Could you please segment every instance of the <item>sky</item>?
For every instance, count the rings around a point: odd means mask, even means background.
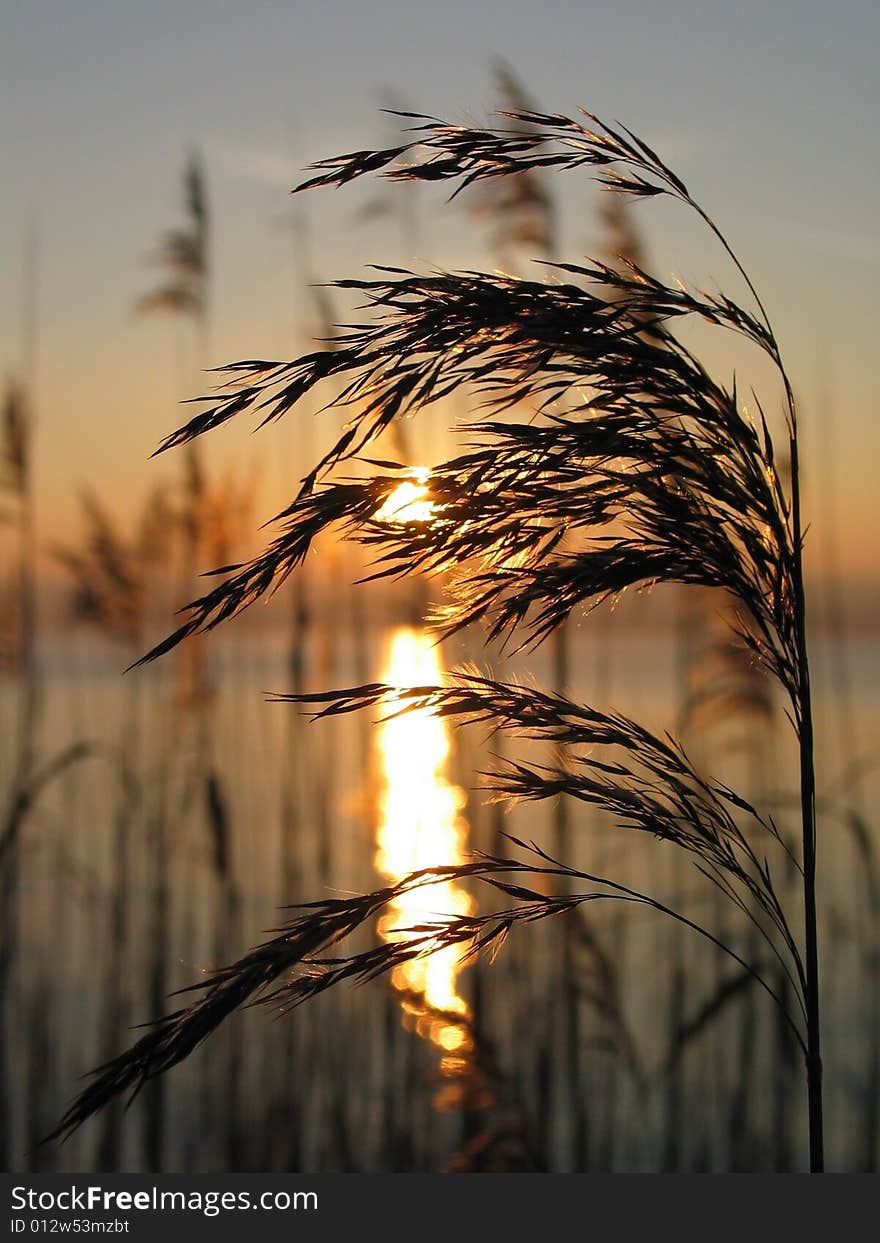
[[[707,3],[570,0],[344,2],[161,0],[4,0],[0,22],[0,146],[5,174],[0,206],[0,367],[7,375],[21,366],[24,238],[38,238],[36,375],[40,525],[46,539],[70,527],[82,486],[93,486],[123,515],[153,480],[147,458],[160,437],[179,421],[176,400],[202,387],[173,323],[133,315],[133,303],[159,276],[148,260],[162,230],[180,222],[180,172],[187,151],[196,146],[205,162],[215,223],[210,361],[288,355],[296,349],[297,291],[305,273],[322,279],[359,274],[367,262],[485,264],[485,251],[469,213],[430,196],[422,203],[417,254],[407,254],[389,225],[361,223],[356,212],[371,190],[323,191],[296,200],[307,227],[294,234],[289,189],[311,159],[385,142],[391,122],[378,111],[390,95],[407,107],[457,120],[484,120],[494,105],[491,63],[503,57],[548,112],[580,107],[629,124],[666,158],[730,235],[765,298],[802,401],[810,515],[824,522],[834,513],[840,560],[848,579],[877,585],[877,292],[880,273],[877,56],[880,8],[870,0]],[[646,236],[658,274],[731,281],[724,259],[682,217],[643,203]],[[598,236],[588,185],[567,174],[562,194],[566,252],[578,261]],[[271,429],[254,440],[226,432],[217,453],[273,456]],[[835,491],[808,486],[832,464]]]

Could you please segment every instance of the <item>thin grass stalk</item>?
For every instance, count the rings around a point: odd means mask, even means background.
[[[303,868],[311,782],[311,767],[306,758],[311,752],[313,741],[305,736],[302,719],[290,713],[285,722],[285,752],[281,778],[279,905],[301,898],[303,890]],[[281,1169],[292,1172],[303,1168],[302,1140],[303,1116],[300,1087],[300,1068],[307,1063],[305,1033],[301,1025],[291,1025],[285,1030],[282,1054],[280,1093],[272,1114],[273,1148]],[[287,623],[286,674],[294,693],[304,693],[314,613],[310,597],[312,593],[311,567],[303,565],[303,571],[291,585]],[[298,211],[292,221],[293,252],[296,266],[295,285],[298,302],[304,288],[311,283],[307,260],[307,237],[305,216]],[[296,441],[297,455],[286,459],[298,475],[305,470],[313,455],[312,418],[306,417]],[[298,325],[294,336],[299,339]]]
[[[135,303],[141,313],[163,313],[190,318],[194,324],[204,367],[208,356],[209,217],[203,177],[198,157],[194,153],[184,166],[183,191],[186,225],[164,232],[155,259],[164,272],[159,284]],[[166,817],[167,785],[172,776],[163,762],[161,768],[163,785],[152,822],[150,943],[152,954],[148,992],[150,1005],[162,1007],[168,991],[168,925],[172,912],[172,842]],[[187,587],[196,578],[201,533],[203,474],[200,449],[195,445],[182,459],[180,529],[182,536],[182,578]],[[165,1086],[158,1082],[149,1086],[144,1107],[144,1145],[147,1168],[157,1172],[162,1168],[165,1145]],[[171,733],[181,742],[178,715],[203,701],[202,652],[199,644],[182,654],[178,669],[178,703],[174,709]],[[197,723],[196,766],[193,778],[201,795],[204,785],[202,778],[207,744],[204,727]],[[192,903],[185,905],[184,954],[192,958]]]
[[[130,993],[131,950],[132,848],[131,831],[138,800],[135,784],[140,745],[141,680],[132,679],[125,698],[120,761],[122,776],[114,822],[112,854],[110,915],[108,930],[104,996],[102,1000],[101,1037],[105,1057],[112,1057],[130,1023],[131,998]],[[97,1168],[104,1173],[124,1169],[123,1114],[120,1102],[114,1102],[104,1114],[97,1148]]]
[[[15,668],[19,683],[14,764],[0,838],[3,859],[0,868],[0,1020],[3,1030],[0,1045],[0,1166],[7,1169],[11,1166],[13,1129],[10,1055],[6,1042],[9,999],[18,950],[19,930],[19,894],[21,879],[21,836],[24,825],[23,810],[29,805],[28,790],[34,775],[41,690],[36,658],[37,601],[36,596],[36,529],[33,467],[38,321],[38,293],[40,246],[36,224],[30,223],[24,240],[21,335],[21,364],[23,379],[21,386],[10,385],[4,419],[3,467],[9,469],[9,483],[15,504],[18,539],[17,555]]]
[[[22,853],[22,874],[27,877],[28,899],[24,906],[23,916],[31,915],[30,928],[25,924],[23,943],[32,942],[31,950],[23,960],[19,983],[20,1003],[27,1038],[20,1047],[24,1093],[24,1137],[27,1168],[35,1173],[52,1169],[53,1157],[40,1143],[52,1110],[51,1104],[57,1069],[50,1019],[50,1010],[45,1000],[50,987],[52,959],[45,939],[39,937],[40,919],[33,920],[33,912],[45,909],[51,872],[50,837],[45,823],[39,823],[32,811],[26,848]]]
[[[848,650],[849,628],[845,599],[845,586],[840,568],[836,479],[834,464],[834,414],[827,377],[820,377],[820,399],[817,423],[821,438],[820,447],[825,469],[815,482],[821,501],[821,528],[823,532],[823,610],[830,651],[830,665],[835,693],[836,720],[835,729],[840,754],[848,763],[859,754],[851,668]],[[866,963],[866,1004],[867,1016],[866,1063],[861,1166],[866,1171],[875,1170],[880,1139],[880,965],[875,947],[880,943],[880,916],[876,864],[868,830],[862,773],[857,764],[848,779],[846,795],[851,812],[847,822],[852,829],[859,860],[865,871],[868,921]]]
[[[854,810],[850,810],[846,818],[864,876],[864,900],[867,916],[861,955],[866,981],[866,1072],[864,1078],[864,1108],[862,1118],[862,1127],[860,1163],[864,1172],[873,1172],[877,1167],[877,1148],[880,1131],[880,872],[873,840],[868,823]]]
[[[682,1141],[687,1132],[685,1124],[685,1084],[681,1069],[681,1060],[676,1058],[664,1077],[663,1112],[662,1168],[665,1173],[676,1173],[682,1170]],[[669,1042],[674,1042],[684,1022],[686,1010],[686,976],[680,948],[680,936],[675,937],[669,973],[667,1018]]]
[[[754,1167],[760,1122],[758,1101],[763,1098],[759,1076],[760,1061],[758,1057],[761,1035],[758,1003],[754,990],[748,989],[741,1003],[741,1024],[737,1080],[733,1110],[731,1114],[732,1147],[738,1158],[739,1168],[746,1170]],[[759,704],[767,713],[762,730],[760,718],[751,722],[752,735],[746,757],[748,768],[748,796],[752,802],[766,805],[772,796],[770,773],[767,762],[778,744],[774,727],[774,705],[765,694]],[[771,1082],[777,1073],[775,1060],[782,1056],[790,1066],[790,1048],[785,1050],[774,1040],[771,1044],[770,1070]],[[753,959],[761,954],[755,929],[751,926],[746,950]],[[765,688],[760,686],[755,689],[760,692]]]
[[[233,822],[221,779],[216,767],[211,767],[205,774],[206,815],[213,848],[213,862],[212,877],[214,888],[211,916],[212,927],[211,950],[213,962],[227,961],[237,951],[240,935],[241,911],[241,893],[237,875],[234,843]],[[224,1111],[226,1169],[241,1170],[242,1151],[239,1112],[243,1067],[243,1053],[239,1031],[236,1027],[226,1033],[225,1062],[223,1074],[226,1096]],[[203,1083],[207,1116],[216,1097],[212,1067],[206,1067]]]
[[[58,945],[63,947],[63,953],[53,955],[52,974],[57,980],[59,968],[67,977],[75,960],[74,946],[76,942],[79,907],[82,896],[71,882],[70,853],[68,849],[68,825],[80,823],[77,816],[79,797],[77,775],[74,771],[59,782],[58,801],[64,813],[54,816],[50,831],[51,864],[48,891],[49,908],[53,913],[53,923]],[[53,1076],[50,1087],[51,1100],[56,1101],[70,1074],[71,1041],[64,1039],[67,1027],[63,1006],[53,1007],[50,1022],[50,1034],[53,1048],[52,1059]],[[47,1167],[58,1170],[60,1164],[58,1154],[52,1154]],[[85,732],[71,727],[70,737],[83,737]],[[46,1112],[50,1119],[54,1111],[54,1103]],[[45,1128],[34,1139],[38,1144],[42,1138]]]
[[[48,978],[45,955],[40,955],[38,961],[31,964],[35,986],[30,997],[23,1003],[28,1037],[25,1074],[27,1109],[25,1132],[27,1151],[27,1166],[30,1171],[44,1173],[52,1168],[53,1156],[41,1143],[51,1111],[52,1090],[57,1072],[55,1053],[43,989]]]
[[[816,871],[816,797],[813,724],[806,628],[806,599],[804,590],[798,445],[796,429],[793,425],[789,443],[791,473],[793,540],[794,631],[800,676],[796,708],[799,728],[800,778],[804,911],[804,935],[806,972],[805,991],[807,1033],[807,1051],[806,1058],[811,1172],[822,1172],[824,1168],[823,1099],[820,1016],[820,997]],[[794,419],[794,399],[786,380],[789,408]]]
[[[302,891],[302,835],[306,820],[302,791],[308,776],[300,760],[309,742],[302,737],[302,722],[294,719],[297,714],[290,714],[285,734],[286,754],[282,777],[282,798],[280,828],[280,873],[279,904],[300,898]],[[303,1032],[300,1025],[290,1025],[284,1032],[281,1059],[280,1090],[273,1111],[272,1128],[275,1139],[274,1146],[281,1169],[293,1172],[301,1168],[298,1097],[299,1068],[303,1061]]]
[[[147,829],[150,896],[146,935],[149,957],[147,972],[147,1007],[150,1014],[165,1010],[170,990],[170,924],[172,913],[171,876],[171,803],[173,795],[174,762],[180,742],[180,714],[176,712],[171,717],[171,736],[160,758],[153,787],[154,801]],[[142,1144],[145,1167],[149,1172],[158,1173],[164,1171],[167,1142],[166,1084],[160,1076],[145,1084],[141,1106]]]
[[[37,306],[40,254],[37,227],[32,225],[26,238],[23,322],[23,373],[25,377],[22,433],[23,437],[22,460],[20,476],[19,531],[19,624],[20,648],[19,666],[22,680],[22,703],[18,729],[19,755],[18,770],[25,782],[30,779],[35,757],[37,721],[40,693],[36,656],[37,622],[36,572],[37,563],[35,499],[33,460],[35,440],[35,417],[38,314]]]
[[[777,1019],[774,1025],[775,1074],[772,1095],[772,1109],[773,1167],[775,1172],[786,1173],[792,1171],[793,1163],[791,1124],[793,1093],[793,1071],[796,1067],[797,1051],[784,1024]],[[780,970],[776,975],[775,986],[781,997],[786,1000],[791,985]]]
[[[282,775],[282,799],[280,829],[280,881],[279,903],[290,901],[291,895],[298,900],[302,891],[302,835],[306,820],[301,790],[308,777],[300,760],[308,743],[302,736],[302,721],[293,722],[296,714],[290,714],[285,740],[287,753]],[[299,1068],[303,1061],[303,1033],[300,1025],[291,1025],[285,1029],[281,1059],[280,1092],[273,1111],[272,1128],[276,1139],[274,1145],[281,1168],[287,1172],[301,1169],[298,1097]]]
[[[602,1131],[597,1147],[596,1172],[613,1172],[617,1167],[619,1140],[617,1123],[621,1090],[624,1086],[624,1069],[615,1051],[602,1075],[603,1103]],[[597,703],[603,705],[613,702],[614,647],[608,609],[599,609],[595,618],[594,659],[591,672]],[[620,981],[626,978],[629,925],[624,907],[613,907],[606,917],[607,937],[606,962]],[[597,871],[604,873],[609,869],[604,854],[616,841],[616,830],[604,822],[599,809],[591,809],[591,827],[597,841]],[[623,1012],[617,985],[613,1007],[622,1018]]]
[[[197,723],[200,752],[198,774],[202,784],[204,813],[211,850],[212,866],[210,874],[213,890],[209,904],[210,941],[213,962],[227,961],[239,948],[242,896],[239,882],[235,827],[221,760],[217,753],[218,742],[211,702],[201,702]],[[230,560],[253,500],[254,478],[241,478],[229,472],[218,480],[206,480],[200,500],[199,541],[202,555],[212,563]],[[223,1111],[227,1168],[239,1169],[244,1156],[239,1103],[244,1072],[244,1052],[238,1028],[227,1033],[224,1077],[231,1106]],[[206,1067],[203,1082],[205,1114],[209,1116],[215,1100],[213,1068]],[[210,689],[202,676],[202,695]]]

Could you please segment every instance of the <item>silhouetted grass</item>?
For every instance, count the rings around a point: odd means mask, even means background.
[[[506,800],[570,797],[604,808],[623,829],[648,833],[680,848],[755,927],[789,980],[793,1009],[763,973],[714,933],[651,897],[542,856],[543,865],[490,857],[409,877],[393,888],[308,908],[273,939],[202,983],[199,1001],[159,1021],[132,1050],[104,1066],[55,1131],[66,1134],[118,1092],[139,1087],[184,1058],[233,1010],[256,1000],[288,1009],[345,980],[366,980],[449,943],[495,952],[516,925],[571,911],[602,896],[651,906],[700,933],[738,962],[776,1002],[806,1059],[812,1169],[823,1168],[815,891],[815,826],[811,707],[806,642],[796,411],[776,336],[754,286],[715,224],[656,153],[628,130],[597,121],[511,110],[512,129],[478,130],[414,116],[414,139],[381,152],[362,151],[318,163],[307,186],[339,185],[377,170],[396,180],[473,182],[554,168],[593,168],[606,190],[639,198],[667,195],[692,211],[708,226],[738,270],[756,306],[749,311],[727,296],[668,286],[631,262],[623,271],[597,261],[549,265],[551,284],[477,272],[424,275],[384,268],[375,279],[338,282],[363,294],[374,315],[368,323],[345,328],[333,352],[310,353],[292,362],[243,361],[226,369],[230,385],[162,446],[184,445],[247,409],[272,422],[324,380],[336,381],[329,403],[350,413],[337,444],[307,476],[266,551],[246,564],[223,567],[221,583],[188,607],[183,625],[143,659],[155,659],[195,633],[212,628],[279,586],[303,560],[317,535],[332,525],[375,550],[375,576],[450,573],[457,579],[437,623],[448,634],[479,621],[490,636],[523,646],[542,642],[570,616],[636,585],[673,582],[725,589],[738,603],[732,626],[738,640],[786,692],[800,749],[804,931],[801,945],[777,891],[768,855],[790,853],[774,821],[726,786],[700,776],[679,744],[652,734],[633,721],[521,687],[464,674],[451,686],[403,691],[374,684],[312,697],[327,715],[373,705],[398,711],[421,707],[464,720],[483,720],[573,750],[566,767],[508,763],[492,782]],[[368,480],[339,478],[337,472],[398,421],[464,386],[491,411],[470,427],[467,450],[432,470],[430,519],[383,524],[375,516],[401,479],[396,464],[370,458],[375,474]],[[673,332],[676,321],[693,315],[739,335],[770,358],[783,385],[790,483],[781,480],[770,430],[757,397],[753,419],[735,391],[719,383]],[[399,941],[331,960],[326,952],[399,893],[447,874],[482,882],[512,901],[503,911],[421,925]],[[526,886],[527,873],[600,886],[550,897]],[[540,416],[527,425],[505,416],[526,400]]]

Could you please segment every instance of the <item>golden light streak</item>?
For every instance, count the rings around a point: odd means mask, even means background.
[[[420,709],[382,722],[380,747],[384,777],[375,866],[388,880],[396,880],[410,872],[439,864],[463,862],[467,826],[462,814],[465,799],[462,790],[449,781],[446,772],[451,745],[445,722],[429,709]],[[460,946],[448,946],[429,955],[398,966],[392,976],[392,985],[401,993],[403,1009],[414,1020],[417,1031],[445,1051],[444,1070],[452,1075],[469,1047],[467,1026],[442,1017],[459,1015],[467,1021],[470,1011],[457,986],[463,951]],[[471,912],[474,906],[468,893],[454,881],[445,881],[406,893],[389,908],[380,925],[380,934],[389,941],[397,940],[407,928]],[[393,633],[382,681],[401,688],[440,684],[443,676],[435,645],[423,631],[402,627]]]
[[[429,490],[427,484],[430,472],[427,468],[416,467],[411,470],[412,478],[399,484],[375,514],[375,519],[379,521],[405,523],[430,520],[433,506],[429,498]]]
[[[376,858],[377,869],[392,882],[416,870],[463,861],[467,826],[462,814],[466,796],[446,776],[451,743],[445,722],[429,709],[420,709],[383,721],[380,736],[383,778]],[[401,995],[401,1006],[419,1032],[443,1050],[442,1071],[451,1077],[461,1074],[471,1047],[468,1005],[456,987],[464,950],[451,945],[396,967],[391,982]],[[470,913],[474,907],[467,892],[452,880],[407,892],[390,905],[378,929],[388,942],[404,936],[407,929]],[[404,626],[393,632],[381,681],[400,688],[441,684],[442,672],[436,646],[424,631]],[[376,520],[394,523],[429,521],[433,512],[427,467],[413,467],[376,513]]]

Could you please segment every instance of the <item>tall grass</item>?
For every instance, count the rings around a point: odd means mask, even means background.
[[[174,518],[164,487],[150,492],[130,536],[123,532],[105,506],[90,492],[82,497],[83,534],[78,545],[59,546],[54,553],[69,579],[69,615],[74,624],[91,629],[129,655],[142,646],[148,607],[172,542]],[[134,677],[127,686],[112,756],[118,779],[118,801],[114,811],[111,846],[109,914],[105,926],[104,992],[100,1008],[100,1039],[106,1056],[110,1057],[130,1026],[133,999],[132,978],[136,943],[131,902],[138,880],[136,869],[136,835],[141,822],[143,792],[141,788],[143,681]],[[105,1111],[97,1152],[100,1168],[110,1170],[124,1169],[123,1114],[118,1105]]]
[[[135,301],[135,309],[142,314],[167,314],[194,329],[199,367],[208,366],[211,259],[211,220],[205,176],[198,153],[192,152],[185,162],[181,182],[184,223],[164,230],[152,258],[161,273],[158,283]],[[192,750],[181,801],[204,812],[214,862],[229,854],[220,837],[223,831],[223,793],[213,771],[213,740],[209,711],[211,688],[201,643],[182,653],[177,668],[177,701],[172,716],[173,752]],[[152,875],[150,995],[156,1005],[169,989],[168,928],[173,908],[172,875],[180,862],[190,885],[194,882],[192,851],[183,848],[182,834],[172,834],[166,816],[167,789],[160,792],[149,836]],[[175,506],[176,550],[184,598],[199,570],[208,508],[208,476],[199,446],[192,445],[183,456],[180,484]],[[149,1085],[143,1142],[151,1169],[162,1167],[165,1125],[164,1085],[157,1082]],[[184,904],[183,952],[189,961],[194,957],[196,913],[193,903]],[[174,763],[162,766],[162,781],[172,780]],[[190,384],[185,360],[177,383]],[[179,358],[186,360],[187,352],[179,347]]]
[[[763,961],[747,960],[724,935],[651,895],[553,858],[535,843],[513,842],[523,857],[484,855],[460,866],[431,868],[368,894],[322,901],[301,909],[269,940],[194,986],[197,999],[161,1019],[128,1051],[98,1070],[55,1130],[64,1135],[119,1093],[137,1088],[187,1057],[231,1012],[252,1001],[291,1009],[345,980],[371,979],[447,943],[494,954],[518,925],[571,914],[591,902],[616,901],[651,908],[700,935],[734,961],[774,1003],[805,1059],[811,1170],[823,1169],[816,891],[815,778],[803,570],[797,422],[793,393],[775,333],[757,291],[719,228],[655,152],[627,129],[598,121],[510,110],[510,127],[480,130],[412,116],[414,135],[389,149],[322,160],[303,187],[339,185],[376,171],[395,180],[477,182],[552,169],[590,169],[608,192],[642,198],[665,196],[685,207],[709,229],[743,281],[751,310],[726,295],[664,284],[632,263],[623,272],[599,261],[549,265],[552,283],[476,272],[422,276],[396,269],[339,284],[361,293],[375,314],[369,322],[345,329],[333,353],[320,350],[290,362],[243,361],[227,369],[229,385],[162,446],[184,445],[248,409],[273,422],[322,381],[336,382],[329,404],[348,410],[349,422],[335,445],[307,475],[265,552],[244,564],[226,568],[218,585],[190,605],[183,625],[145,658],[155,658],[240,612],[295,572],[319,533],[334,525],[375,553],[375,577],[447,573],[456,577],[435,622],[444,634],[481,622],[490,638],[529,647],[551,636],[574,610],[586,610],[634,585],[668,582],[722,589],[735,602],[731,626],[737,641],[787,696],[800,757],[802,910],[782,900],[776,878],[792,854],[774,819],[724,784],[700,773],[680,744],[625,717],[520,685],[462,672],[448,686],[403,690],[376,684],[298,698],[325,715],[370,708],[393,713],[421,709],[521,733],[548,746],[549,763],[510,760],[491,780],[496,796],[511,801],[569,797],[606,810],[623,833],[642,833],[680,851],[754,928],[788,982],[786,998]],[[482,398],[484,413],[469,426],[467,446],[432,472],[430,520],[384,525],[374,517],[400,482],[401,470],[376,459],[368,480],[340,474],[394,423],[464,386]],[[790,485],[780,479],[776,449],[759,399],[747,410],[736,389],[719,383],[673,330],[687,316],[735,333],[770,359],[783,393]],[[497,899],[492,912],[426,922],[398,941],[345,953],[344,940],[402,894],[450,875],[469,880]],[[530,424],[507,415],[526,400],[541,412]],[[552,757],[560,746],[572,757],[565,765]]]

